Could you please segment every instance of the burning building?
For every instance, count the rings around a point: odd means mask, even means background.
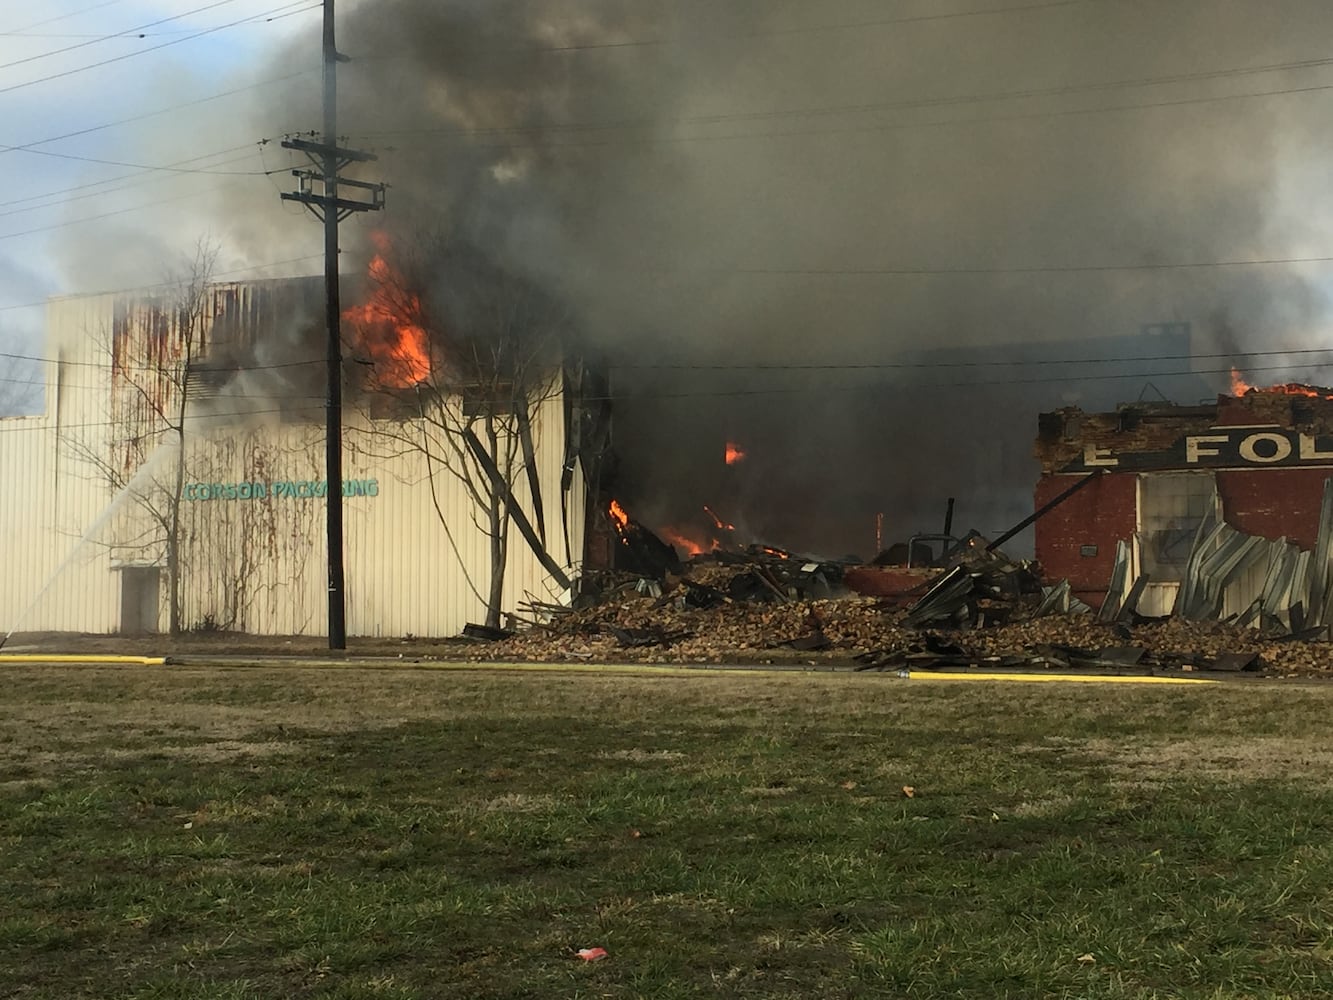
[[[1314,567],[1319,560],[1327,481],[1333,476],[1333,390],[1291,383],[1258,390],[1235,375],[1232,394],[1196,406],[1139,402],[1108,413],[1086,413],[1073,406],[1040,415],[1036,454],[1042,469],[1035,496],[1037,509],[1055,503],[1036,523],[1036,558],[1050,579],[1068,578],[1075,595],[1094,605],[1102,601],[1117,574],[1117,552],[1129,561],[1119,574],[1120,581],[1146,577],[1138,611],[1149,616],[1170,613],[1192,572],[1191,555],[1199,549],[1201,526],[1224,525],[1242,535],[1285,543],[1268,547],[1291,556],[1291,562]],[[1277,563],[1239,555],[1218,596],[1221,615],[1244,614],[1272,582]],[[1323,609],[1305,608],[1310,620],[1317,620]]]
[[[356,303],[344,316],[344,482],[324,482],[324,387],[322,281],[309,279],[200,284],[187,295],[116,294],[59,298],[48,303],[46,412],[0,423],[0,543],[8,570],[0,584],[0,614],[7,628],[104,633],[221,628],[258,634],[321,634],[326,626],[325,502],[330,487],[344,496],[347,624],[352,636],[456,635],[467,622],[499,621],[521,601],[567,602],[582,568],[589,517],[588,484],[596,479],[606,436],[605,413],[584,401],[593,377],[552,338],[504,338],[491,329],[469,337],[459,303],[436,303],[430,318],[420,298],[392,297],[378,256],[367,284],[346,298]]]

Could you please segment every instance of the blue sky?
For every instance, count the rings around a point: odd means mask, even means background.
[[[319,4],[310,0],[56,0],[40,3],[0,0],[0,147],[34,144],[33,150],[0,149],[0,350],[40,347],[41,309],[16,308],[54,294],[154,284],[202,236],[227,245],[214,205],[221,194],[244,187],[255,198],[272,198],[275,214],[281,212],[274,180],[254,173],[285,162],[267,146],[262,154],[246,114],[266,88],[252,86],[267,78],[318,67]],[[311,39],[310,57],[300,65],[275,66],[276,54],[303,34]],[[271,87],[318,86],[317,71]],[[185,167],[199,172],[147,170],[192,159]],[[225,253],[220,268],[248,264]],[[242,92],[213,100],[205,99],[240,87]]]

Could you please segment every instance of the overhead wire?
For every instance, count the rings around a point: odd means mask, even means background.
[[[248,265],[237,268],[214,272],[213,277],[225,277],[315,260],[323,260],[323,253]],[[90,297],[150,291],[162,288],[168,288],[179,284],[174,280],[165,280],[157,283],[136,286],[132,288],[106,289],[80,293],[76,295],[63,297]],[[50,298],[34,301],[0,306],[0,312],[12,311],[44,307],[50,302]]]
[[[590,402],[618,402],[734,398],[818,393],[822,399],[835,395],[854,395],[883,392],[885,384],[871,384],[818,387],[807,385],[741,389],[706,390],[679,392],[626,392],[589,395],[580,398]],[[1118,373],[1074,378],[1059,376],[997,380],[914,383],[906,388],[912,390],[1002,388],[1015,386],[1052,383],[1133,380],[1174,376],[1228,375],[1230,368]],[[49,423],[26,426],[5,426],[5,421],[0,420],[0,432],[51,430],[59,431],[80,428],[123,426],[123,421],[103,421],[72,425]],[[313,404],[306,406],[284,407],[205,413],[200,416],[207,419],[240,418],[263,414],[323,409]],[[1247,370],[1247,374],[1272,371],[1291,372],[1292,367],[1282,365],[1253,367]],[[271,399],[267,394],[246,395],[237,393],[237,398]],[[284,398],[322,399],[322,396],[290,396],[284,393]],[[64,386],[87,390],[99,390],[106,387]],[[208,398],[226,398],[226,392]],[[28,418],[40,418],[43,414],[34,414]],[[896,384],[895,391],[901,391],[903,387]],[[34,386],[45,382],[32,382]]]
[[[124,2],[124,0],[102,0],[100,2],[72,11],[46,18],[40,21],[34,22],[20,29],[13,29],[12,33],[17,34],[25,32],[33,28],[40,27],[96,10]]]
[[[263,176],[264,171],[222,171],[205,168],[190,168],[138,163],[28,148],[19,150],[29,154],[90,163],[123,167],[144,171],[193,174],[210,174],[234,176]],[[266,142],[270,140],[260,140]]]
[[[1202,96],[1081,108],[1048,110],[999,115],[841,126],[826,128],[632,137],[610,137],[589,141],[541,142],[542,152],[566,149],[589,149],[618,147],[640,147],[739,140],[859,134],[1064,118],[1119,112],[1228,102],[1286,95],[1319,93],[1333,91],[1333,83],[1298,87],[1288,87],[1232,94]],[[513,127],[512,138],[490,143],[474,143],[473,147],[499,150],[529,147],[538,144],[536,139],[523,140],[523,136],[548,131],[562,135],[560,125],[547,126]],[[399,135],[482,136],[505,133],[451,128],[395,132]],[[640,124],[605,125],[606,132],[617,128],[635,129],[652,127],[646,121]],[[355,133],[357,139],[385,138],[388,133]],[[389,153],[403,147],[400,143],[384,150]]]
[[[96,214],[11,232],[0,233],[0,241],[9,240],[68,227],[142,211],[147,208],[198,198],[199,191],[191,191],[174,196],[159,198],[147,203],[133,205]]]
[[[692,371],[772,371],[785,372],[832,371],[927,370],[965,368],[992,368],[1000,366],[1035,367],[1039,366],[1110,365],[1141,363],[1220,360],[1224,359],[1329,356],[1329,364],[1333,366],[1333,347],[1199,353],[1138,355],[1122,357],[1076,357],[983,361],[856,362],[842,363],[746,363],[725,365],[705,363],[611,363],[606,366],[609,370],[669,370]],[[103,370],[120,367],[107,362],[65,360],[12,352],[0,351],[0,358],[47,364],[97,368]],[[325,358],[315,360],[251,366],[243,370],[255,371],[325,363]],[[132,366],[132,370],[157,370],[157,366]],[[1251,370],[1273,370],[1292,366],[1275,366]],[[1319,362],[1306,367],[1323,367]],[[1183,374],[1178,371],[1157,374]]]
[[[805,363],[764,362],[728,364],[696,363],[619,363],[608,365],[610,369],[637,370],[738,371],[840,371],[959,368],[991,368],[999,366],[1037,366],[1140,363],[1174,361],[1218,360],[1229,358],[1300,357],[1327,355],[1333,364],[1333,347],[1202,353],[1138,355],[1120,357],[1070,357],[1008,360],[964,361]]]
[[[8,93],[34,85],[73,75],[159,50],[243,24],[256,21],[268,14],[275,14],[306,4],[293,13],[317,9],[323,5],[319,3],[307,4],[305,0],[295,1],[260,13],[192,33],[188,35],[131,52],[44,76],[1,87],[0,94]]]
[[[50,200],[40,204],[29,204],[19,207],[0,210],[0,218],[31,212],[63,207],[73,202],[122,192],[157,181],[156,170],[133,173],[79,186],[63,197],[50,194],[42,196]],[[240,145],[176,162],[182,164],[206,160],[217,160],[209,166],[218,167],[246,161],[257,154],[257,142]],[[174,179],[190,179],[197,176],[209,176],[209,172],[201,171],[190,174],[183,171],[172,171]],[[0,209],[9,204],[38,201],[37,195],[26,199],[17,199],[13,202],[0,202]],[[71,192],[83,188],[85,193],[79,194]],[[85,190],[92,186],[97,190]]]
[[[23,426],[5,426],[9,421],[40,418],[42,414],[34,414],[0,419],[0,434],[31,432],[35,430],[53,430],[59,432],[70,430],[101,428],[112,426],[123,426],[123,421],[105,421],[83,422],[75,424],[58,424],[52,423],[41,427]],[[323,405],[310,404],[302,406],[250,409],[206,414],[207,419],[213,420],[231,418],[239,418],[272,414],[290,414],[294,412],[316,411],[323,410]],[[169,432],[173,428],[163,427],[146,432],[144,436],[150,436]]]
[[[113,39],[143,37],[137,33],[143,30],[236,2],[236,0],[215,0],[210,4],[121,31],[94,36],[89,40],[35,54],[0,64],[0,71],[17,66],[73,51]]]
[[[781,108],[682,116],[659,119],[649,118],[472,128],[442,127],[359,132],[357,137],[370,138],[438,134],[480,136],[552,132],[556,133],[653,128],[669,125],[699,125],[792,118],[852,115],[1063,96],[1126,88],[1138,88],[1333,66],[1332,56],[1251,67],[1232,67],[1215,70],[1064,85],[1055,87],[877,102],[795,108]],[[1230,99],[1302,91],[1306,88],[1285,88],[1256,94],[1214,95],[1206,99]],[[1153,107],[1157,104],[1136,105],[1124,107]],[[1090,112],[1100,109],[1076,109]]]
[[[20,144],[0,146],[0,154],[28,150],[34,147],[84,135],[144,120],[263,87],[319,72],[317,66],[312,68],[269,79],[204,97],[94,126],[90,126],[55,136]],[[0,205],[12,203],[0,201]]]
[[[1041,0],[1015,5],[928,14],[900,16],[747,31],[710,33],[709,38],[715,41],[739,40],[812,34],[826,32],[852,31],[917,23],[956,20],[1075,7],[1107,2],[1107,0]],[[687,35],[655,38],[627,39],[599,42],[576,42],[564,44],[523,44],[470,47],[465,51],[471,56],[499,53],[573,53],[589,51],[629,50],[692,44],[698,39]],[[359,61],[388,60],[398,56],[361,56]],[[450,51],[447,46],[437,51],[446,56]]]

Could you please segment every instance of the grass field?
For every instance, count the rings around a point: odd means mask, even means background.
[[[0,996],[39,997],[959,997],[1313,997],[1333,995],[1333,687],[1234,685],[1200,688],[926,683],[852,675],[639,676],[467,671],[6,667],[0,676]],[[575,950],[597,946],[610,958],[584,963]]]

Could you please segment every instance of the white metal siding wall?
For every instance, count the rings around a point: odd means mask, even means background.
[[[355,636],[456,635],[467,622],[483,618],[490,568],[489,539],[474,522],[471,497],[450,473],[436,467],[434,478],[441,511],[455,542],[452,546],[431,496],[431,482],[423,454],[413,451],[390,459],[373,458],[369,431],[364,426],[346,431],[345,479],[377,482],[376,496],[346,496],[344,505],[348,631]],[[185,501],[183,518],[188,542],[184,556],[187,627],[205,620],[259,634],[323,633],[327,620],[324,499],[269,496],[262,500],[223,499]],[[323,438],[315,428],[294,425],[262,428],[195,442],[191,450],[191,481],[226,483],[322,480]],[[559,512],[563,441],[561,400],[543,402],[532,424],[551,555],[574,577],[580,567],[583,538],[583,479],[578,469],[572,481],[569,516],[572,562],[566,560]],[[556,603],[567,599],[516,529],[510,528],[504,607],[509,612],[529,597]],[[531,521],[535,518],[524,475],[516,491]]]
[[[88,333],[107,313],[110,296],[54,300],[47,306],[48,362],[45,366],[47,411],[43,416],[0,421],[0,552],[6,569],[0,582],[0,608],[6,632],[17,624],[20,631],[113,631],[119,626],[119,579],[111,569],[110,553],[98,538],[80,545],[81,537],[106,509],[111,493],[93,470],[65,447],[65,438],[76,433],[94,441],[106,437],[106,414],[98,414],[91,401],[106,388],[108,372],[105,362],[97,363]],[[62,370],[54,362],[58,352],[69,362]],[[49,587],[34,606],[33,602],[48,583]],[[57,578],[52,574],[65,562]]]

